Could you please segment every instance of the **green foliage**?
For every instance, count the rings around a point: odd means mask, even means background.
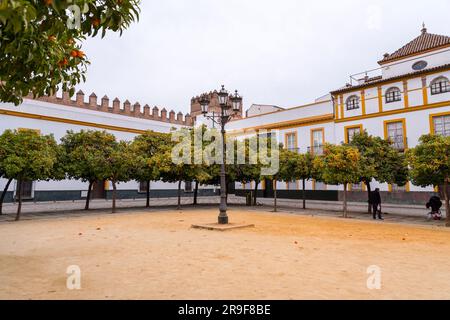
[[[60,87],[73,94],[75,85],[85,80],[86,68],[89,63],[81,49],[81,43],[89,36],[95,37],[100,31],[103,38],[108,30],[121,33],[134,21],[138,19],[140,0],[74,0],[70,1],[56,0],[1,0],[0,8],[0,101],[13,103],[17,105],[22,102],[22,97],[27,96],[31,91],[34,96],[52,95]],[[74,13],[79,18],[79,26],[71,27],[78,22],[74,18]],[[81,13],[77,14],[78,7]]]
[[[420,138],[420,143],[414,148],[407,151],[407,156],[410,167],[410,177],[414,184],[424,187],[431,186],[438,186],[449,180],[450,174],[450,137],[445,137],[438,135],[425,135]]]
[[[115,136],[105,131],[87,131],[83,130],[79,132],[68,131],[66,135],[61,140],[61,144],[63,152],[63,161],[66,172],[71,179],[78,179],[84,182],[102,181],[108,178],[108,174],[105,172],[105,168],[109,165],[108,161],[116,144]]]
[[[161,171],[151,164],[153,157],[159,154],[164,154],[170,150],[171,143],[170,134],[160,133],[152,131],[147,131],[146,133],[136,136],[131,146],[131,151],[134,155],[134,165],[133,178],[140,182],[159,180]]]
[[[321,181],[333,185],[355,183],[359,182],[362,170],[360,160],[361,160],[361,156],[357,148],[345,145],[336,145],[326,144],[324,148],[324,154],[315,158],[313,162],[314,168],[315,171],[320,173]]]
[[[407,182],[408,174],[408,169],[405,155],[392,147],[392,143],[379,137],[369,136],[366,130],[360,134],[355,134],[352,139],[349,145],[357,148],[361,156],[360,162],[362,170],[361,173],[360,182],[369,183],[374,179],[381,183],[394,183],[400,186],[404,186]]]
[[[6,148],[1,147],[3,154],[1,164],[1,169],[5,177],[11,178],[22,181],[27,180],[31,181],[36,180],[49,180],[53,175],[53,168],[57,161],[57,145],[52,135],[41,135],[37,132],[33,130],[26,130],[14,131],[6,130],[1,136],[0,141],[6,142]]]

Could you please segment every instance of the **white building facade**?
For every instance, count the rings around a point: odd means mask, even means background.
[[[392,54],[386,54],[380,62],[380,75],[373,77],[365,77],[323,96],[310,104],[288,109],[277,108],[232,121],[227,126],[228,133],[245,136],[263,130],[271,131],[289,149],[303,153],[308,152],[320,153],[325,143],[337,144],[348,141],[355,132],[366,130],[372,135],[393,139],[396,147],[402,151],[417,145],[420,136],[431,133],[435,134],[450,135],[450,37],[431,34],[424,28],[419,36]],[[120,140],[131,140],[137,135],[149,130],[160,132],[169,132],[171,128],[192,126],[200,112],[199,96],[191,100],[192,116],[147,106],[142,107],[137,103],[133,105],[126,101],[122,104],[117,98],[111,103],[105,95],[98,103],[94,93],[85,100],[84,93],[78,92],[75,101],[65,93],[61,97],[49,97],[36,100],[25,98],[23,104],[17,107],[10,104],[0,103],[0,132],[9,129],[33,129],[45,134],[53,134],[58,141],[69,130],[105,130],[113,134]],[[88,184],[78,181],[58,181],[42,182],[31,182],[28,198],[36,201],[53,200],[77,200],[86,196]],[[408,183],[405,187],[383,184],[373,181],[371,186],[380,188],[386,201],[408,203],[421,203],[435,191],[432,187],[421,188]],[[306,181],[307,198],[321,200],[340,200],[342,186],[326,185],[317,181]],[[146,196],[139,181],[119,184],[119,197],[136,198]],[[278,183],[279,197],[300,197],[302,186],[298,180],[290,183]],[[158,182],[151,182],[152,196],[176,196],[176,185]],[[365,185],[353,185],[350,200],[366,201]],[[265,196],[271,196],[271,186],[263,182],[259,191]],[[100,194],[108,197],[109,183],[100,184]],[[236,183],[237,192],[251,188],[251,184],[245,186]],[[13,185],[6,201],[14,199],[16,189]],[[202,195],[214,194],[213,188],[204,187]],[[210,92],[211,101],[217,100],[217,92]],[[0,179],[0,188],[4,188],[6,181]],[[191,191],[190,183],[185,186],[187,192]],[[197,124],[202,123],[199,117]]]
[[[395,147],[402,151],[417,145],[420,137],[428,133],[450,135],[450,37],[431,34],[424,28],[418,37],[394,53],[385,55],[380,64],[381,75],[372,78],[366,77],[353,84],[331,92],[328,98],[322,97],[312,104],[243,119],[231,123],[228,127],[229,132],[242,135],[259,130],[271,130],[278,138],[279,142],[283,142],[285,147],[302,153],[309,152],[321,153],[324,143],[338,144],[349,141],[354,133],[366,130],[370,135],[393,139]],[[386,200],[394,202],[421,203],[435,191],[432,187],[422,188],[408,183],[404,188],[372,181],[371,188],[380,188]],[[343,186],[329,186],[313,181],[308,181],[306,187],[310,198],[337,200],[340,196],[338,191],[343,190]],[[278,183],[277,190],[281,190],[281,196],[299,197],[299,193],[283,193],[283,190],[294,191],[302,189],[299,181],[290,183]],[[351,187],[353,200],[366,200],[365,185],[356,185]],[[243,186],[239,184],[235,188],[248,189],[253,185]],[[317,191],[314,197],[311,191]],[[263,183],[261,189],[267,188]]]

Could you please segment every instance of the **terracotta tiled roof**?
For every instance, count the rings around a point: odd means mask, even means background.
[[[401,48],[395,52],[391,54],[386,54],[384,58],[378,64],[383,64],[408,56],[416,54],[433,49],[446,46],[450,46],[450,37],[442,35],[439,35],[428,33],[426,28],[424,28],[421,35]]]
[[[371,78],[374,80],[358,85],[348,85],[344,87],[337,90],[331,92],[331,94],[338,94],[356,90],[369,86],[373,86],[378,84],[382,84],[386,82],[390,82],[405,78],[406,77],[412,77],[429,73],[433,73],[437,71],[444,70],[450,70],[450,64],[446,64],[440,66],[404,74],[388,78],[383,78],[377,77]]]

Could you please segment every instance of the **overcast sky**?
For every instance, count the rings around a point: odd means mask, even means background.
[[[253,103],[272,104],[284,107],[293,107],[308,103],[349,81],[349,75],[378,67],[377,63],[385,52],[393,52],[420,34],[421,25],[424,21],[430,33],[450,35],[450,0],[334,0],[311,1],[289,0],[142,0],[140,21],[132,25],[121,37],[110,32],[105,38],[88,39],[83,48],[92,63],[88,70],[87,82],[79,86],[87,95],[94,91],[101,98],[105,93],[112,99],[117,97],[144,104],[163,106],[176,111],[189,112],[190,100],[192,96],[218,88],[223,83],[230,90],[238,89],[244,97],[244,107],[248,108]]]

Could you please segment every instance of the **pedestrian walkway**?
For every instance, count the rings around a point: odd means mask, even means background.
[[[85,201],[55,202],[44,202],[38,203],[28,202],[23,204],[21,220],[27,220],[74,217],[109,214],[111,209],[111,200],[92,200],[90,206],[91,210],[87,211],[84,210]],[[285,213],[310,216],[342,217],[342,202],[307,201],[307,210],[302,210],[302,200],[295,200],[279,199],[277,208],[280,213]],[[428,220],[426,216],[426,209],[419,206],[384,204],[385,222],[415,224],[433,226],[444,226],[446,222]],[[118,213],[131,213],[137,211],[153,211],[174,210],[177,205],[177,198],[159,198],[151,200],[151,208],[145,208],[145,199],[127,200],[117,200]],[[181,198],[182,210],[210,209],[217,207],[220,201],[220,197],[198,197],[198,206],[192,206],[193,198]],[[349,203],[349,219],[373,221],[372,215],[367,213],[367,205],[363,203]],[[245,207],[248,211],[273,212],[273,199],[258,199],[258,206]],[[3,208],[4,215],[0,215],[0,222],[14,221],[18,204],[8,203]],[[230,195],[229,200],[229,208],[245,206],[245,198]]]

